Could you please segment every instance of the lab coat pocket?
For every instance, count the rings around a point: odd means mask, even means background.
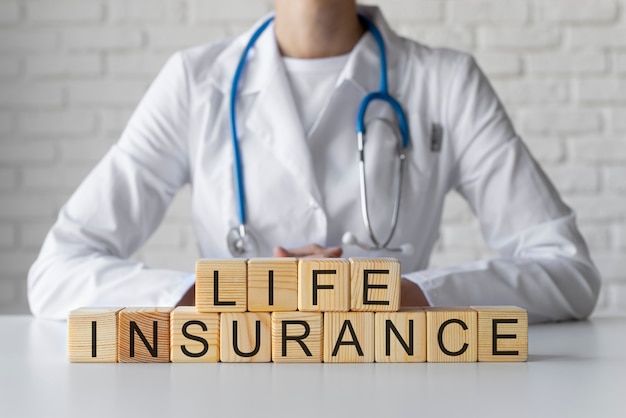
[[[443,132],[440,124],[424,118],[411,126],[411,143],[406,152],[406,158],[403,189],[403,197],[405,204],[412,202],[413,208],[416,204],[423,210],[414,210],[413,213],[422,213],[426,206],[434,204],[440,193],[440,169],[442,161],[445,157],[446,146]]]

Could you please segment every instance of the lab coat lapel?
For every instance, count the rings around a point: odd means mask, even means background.
[[[259,50],[262,54],[254,67],[250,65],[250,71],[256,71],[258,75],[265,75],[265,80],[255,80],[264,83],[247,116],[246,126],[249,132],[254,133],[253,140],[261,140],[271,149],[276,158],[311,195],[315,200],[320,201],[319,187],[316,183],[311,155],[288,81],[275,40],[272,26],[259,41]]]

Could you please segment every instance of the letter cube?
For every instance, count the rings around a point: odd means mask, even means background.
[[[426,308],[427,328],[427,362],[477,362],[477,312],[471,308],[461,307],[455,307],[445,308]]]
[[[122,308],[90,308],[86,307],[71,311],[68,316],[68,360],[71,362],[118,362],[118,343],[117,339],[118,321],[118,313]]]
[[[350,265],[347,259],[329,258],[327,259],[303,259],[299,260],[298,269],[298,309],[301,311],[316,311],[320,312],[335,311],[349,311],[350,307]]]
[[[170,361],[170,314],[173,308],[145,307],[147,308],[125,308],[119,312],[118,345],[119,362],[124,363],[134,362],[139,363],[161,363]]]
[[[271,317],[270,313],[260,312],[245,312],[243,313],[222,313],[220,320],[220,357],[222,362],[271,362]]]
[[[523,362],[528,360],[528,322],[527,311],[521,308],[513,306],[472,306],[478,313],[478,362]]]
[[[328,312],[324,314],[324,362],[329,363],[360,363],[373,362],[375,358],[375,336],[374,313],[368,312]]]
[[[220,358],[220,352],[219,348],[220,340],[220,313],[200,313],[196,311],[195,307],[183,306],[179,306],[171,312],[170,319],[170,334],[171,338],[170,351],[170,357],[172,362],[218,362]]]
[[[401,272],[400,263],[397,259],[389,258],[371,259],[373,258],[350,258],[351,284],[351,311],[397,311],[400,305],[400,296]]]
[[[261,312],[293,311],[297,310],[298,294],[297,295],[298,283],[298,275],[297,260],[294,258],[255,258],[248,261],[248,303],[248,310],[254,312]]]
[[[206,313],[213,312],[244,312],[247,308],[247,267],[246,260],[242,259],[220,259],[216,260],[206,259],[197,260],[196,267],[196,288],[195,292],[196,304],[196,309],[200,312]]]
[[[323,336],[323,314],[316,312],[274,312],[272,315],[272,360],[276,363],[299,362],[322,362]]]
[[[375,358],[376,362],[426,362],[426,314],[423,309],[411,308],[403,308],[398,312],[377,312],[375,315],[375,341],[376,347]]]

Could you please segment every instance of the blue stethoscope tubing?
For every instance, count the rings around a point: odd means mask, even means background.
[[[372,21],[363,15],[358,15],[361,21],[371,33],[377,44],[379,50],[381,73],[379,90],[367,94],[360,103],[356,120],[356,129],[360,157],[361,199],[362,213],[365,226],[374,244],[373,247],[362,244],[351,234],[344,235],[344,242],[357,245],[368,250],[379,250],[402,251],[401,249],[386,248],[395,230],[398,215],[404,153],[400,152],[400,179],[397,185],[397,193],[394,206],[391,231],[387,239],[380,245],[371,228],[367,206],[367,195],[365,183],[364,156],[364,143],[366,130],[365,117],[367,109],[371,102],[377,100],[386,102],[392,107],[397,116],[398,126],[402,137],[401,144],[402,150],[409,146],[409,135],[406,117],[401,105],[388,93],[387,60],[384,42],[381,34]],[[241,76],[244,70],[249,52],[253,47],[260,36],[274,19],[272,15],[255,30],[243,51],[235,71],[230,92],[230,103],[229,112],[234,164],[234,174],[236,186],[236,191],[239,226],[231,229],[227,239],[230,253],[234,256],[243,256],[250,252],[257,252],[256,243],[247,228],[245,189],[242,163],[238,137],[236,113],[237,95]]]
[[[365,134],[366,128],[364,119],[366,111],[370,103],[375,100],[379,100],[384,101],[390,104],[397,115],[398,123],[402,138],[402,148],[407,148],[409,143],[409,134],[406,116],[399,102],[388,93],[387,63],[386,50],[382,36],[377,28],[372,21],[362,15],[359,15],[360,20],[364,23],[372,35],[378,45],[380,60],[381,71],[379,91],[368,93],[361,102],[358,111],[356,123],[356,130],[357,134]]]
[[[243,52],[235,72],[230,93],[230,118],[231,136],[234,155],[234,170],[237,188],[238,210],[240,225],[246,225],[246,220],[244,184],[240,151],[238,140],[238,136],[236,120],[236,103],[239,81],[244,68],[249,51],[254,45],[259,37],[274,19],[273,15],[263,23],[253,34]]]

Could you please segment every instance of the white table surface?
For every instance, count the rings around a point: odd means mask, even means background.
[[[626,318],[595,318],[587,321],[531,326],[529,332],[529,363],[407,364],[71,364],[66,361],[66,323],[33,319],[28,316],[0,316],[0,417],[156,417],[292,416],[393,417],[397,416],[528,417],[626,417]]]

